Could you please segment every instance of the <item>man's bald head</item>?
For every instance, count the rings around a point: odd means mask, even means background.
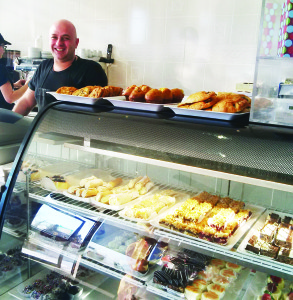
[[[79,40],[77,37],[76,29],[74,25],[70,21],[62,19],[57,21],[51,26],[50,31],[50,38],[51,50],[54,57],[54,66],[59,63],[72,62],[75,58],[75,50],[79,44]]]
[[[61,19],[52,24],[52,25],[50,29],[50,35],[56,28],[59,29],[64,29],[69,32],[71,33],[72,37],[74,37],[76,40],[77,36],[76,29],[72,22],[69,21],[65,19]]]

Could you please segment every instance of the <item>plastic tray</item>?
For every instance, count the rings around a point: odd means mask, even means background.
[[[154,213],[150,218],[146,219],[136,218],[132,218],[125,215],[126,209],[129,208],[138,203],[162,190],[168,189],[170,188],[158,188],[160,189],[154,191],[145,197],[133,201],[129,204],[122,210],[119,212],[119,216],[120,216],[128,220],[135,221],[141,223],[148,223],[156,218],[163,213],[168,210],[175,205],[180,202],[180,203],[187,199],[190,196],[187,194],[182,192],[178,192],[177,196],[175,197],[176,201],[174,204],[168,207],[163,208],[158,214]]]
[[[56,93],[57,92],[48,92],[46,93],[50,94],[56,98],[57,100],[70,102],[86,104],[94,105],[95,104],[104,104],[108,102],[103,99],[104,98],[94,98],[78,96],[69,95]]]
[[[276,213],[277,214],[282,218],[286,216],[292,217],[293,219],[293,215],[292,214],[277,212],[279,211],[267,210],[259,219],[254,225],[245,237],[237,249],[237,252],[243,253],[248,256],[255,257],[260,257],[265,260],[271,261],[275,261],[274,263],[277,270],[278,268],[277,264],[278,265],[279,263],[281,267],[286,266],[292,268],[292,266],[291,265],[280,262],[274,259],[264,255],[258,254],[245,250],[245,248],[250,238],[254,235],[258,235],[258,229],[262,228],[268,215],[272,213]]]
[[[217,119],[221,120],[232,121],[249,115],[249,112],[241,113],[230,113],[218,112],[201,110],[189,109],[177,107],[177,104],[173,105],[163,105],[166,107],[171,109],[176,115],[180,115],[194,117],[199,117],[213,119]]]
[[[190,238],[191,239],[202,242],[215,245],[218,245],[226,249],[231,249],[245,233],[254,223],[263,212],[265,208],[248,204],[246,204],[245,209],[248,209],[252,211],[252,215],[251,216],[242,226],[238,228],[235,232],[228,240],[227,244],[223,245],[212,242],[192,236],[193,235],[186,234],[176,230],[171,229],[164,225],[159,223],[160,220],[168,214],[172,214],[181,204],[182,203],[178,203],[170,209],[165,212],[149,223],[154,226],[160,229],[162,229],[168,231],[172,233],[175,233],[181,236]]]
[[[162,104],[156,104],[143,102],[139,102],[127,101],[125,97],[123,96],[119,96],[115,97],[107,97],[103,99],[106,99],[114,105],[114,106],[122,108],[125,108],[137,110],[151,111],[156,112],[160,111],[164,109],[164,105]]]
[[[221,299],[223,300],[238,299],[237,296],[238,297],[250,273],[250,271],[248,268],[244,268],[240,273],[236,280],[226,289],[225,293]],[[154,293],[162,296],[168,299],[176,300],[185,299],[184,293],[180,293],[173,290],[162,285],[154,283],[152,278],[147,284],[147,290]]]

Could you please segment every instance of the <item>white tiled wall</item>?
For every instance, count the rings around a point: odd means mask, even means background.
[[[7,49],[21,50],[23,56],[28,55],[28,46],[34,46],[34,41],[37,36],[43,35],[43,50],[49,50],[48,31],[51,24],[58,19],[65,18],[70,20],[76,25],[80,43],[79,48],[102,50],[104,56],[108,43],[113,44],[113,57],[116,61],[108,70],[110,84],[125,87],[132,84],[147,84],[153,87],[183,88],[186,95],[201,90],[234,91],[237,82],[252,82],[254,77],[254,68],[257,45],[257,39],[261,7],[261,0],[213,0],[209,1],[195,0],[54,0],[47,1],[41,0],[30,0],[24,1],[16,0],[9,2],[0,0],[0,31],[8,41],[14,44]]]

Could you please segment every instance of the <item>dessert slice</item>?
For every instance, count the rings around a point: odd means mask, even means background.
[[[273,240],[275,234],[278,228],[278,223],[275,222],[273,223],[269,221],[266,221],[264,225],[261,229],[260,232],[260,238],[264,241],[268,243],[271,243]]]
[[[253,235],[249,240],[245,248],[245,250],[252,252],[256,254],[259,254],[260,252],[261,245],[263,242],[263,241],[259,239],[256,235]]]
[[[291,249],[292,247],[292,230],[290,226],[286,224],[282,223],[278,228],[276,233],[274,242],[277,246],[289,248]]]
[[[293,250],[291,249],[289,249],[281,247],[278,254],[277,259],[280,262],[288,264],[293,265]]]
[[[184,294],[186,299],[189,300],[199,300],[201,299],[202,291],[197,287],[191,286],[187,286],[185,289]]]
[[[277,257],[279,249],[279,247],[273,245],[266,242],[263,242],[260,249],[260,254],[266,256],[270,257],[274,259]]]

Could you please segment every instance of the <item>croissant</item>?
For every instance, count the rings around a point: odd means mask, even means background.
[[[151,91],[151,87],[150,87],[146,85],[141,85],[140,88],[144,93],[147,93],[150,89]]]
[[[139,102],[144,102],[145,100],[145,92],[142,91],[139,87],[135,87],[131,93],[128,100],[130,101]]]
[[[175,89],[171,89],[171,90],[173,97],[173,101],[174,103],[178,103],[181,102],[184,97],[184,93],[182,89],[176,88]]]
[[[127,101],[129,97],[132,92],[136,86],[137,85],[133,85],[128,87],[122,92],[122,95],[126,97]]]
[[[157,89],[151,89],[145,94],[145,98],[146,102],[151,103],[162,104],[163,102],[163,95],[161,91]]]
[[[164,103],[172,103],[173,99],[173,95],[170,89],[166,88],[160,88],[159,90],[161,91],[163,95]]]

